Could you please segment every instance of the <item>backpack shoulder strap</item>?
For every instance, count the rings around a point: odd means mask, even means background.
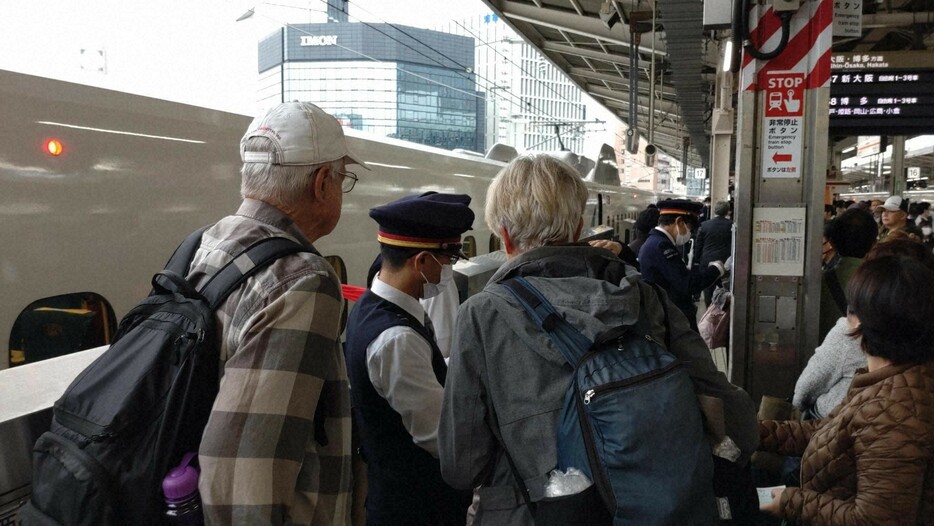
[[[523,277],[514,277],[502,283],[516,298],[536,325],[543,329],[554,343],[570,366],[574,367],[592,346],[593,342],[576,329],[561,316],[542,294]]]
[[[164,270],[170,271],[180,276],[187,276],[190,263],[193,258],[195,253],[200,246],[203,233],[212,225],[206,225],[188,235],[182,243],[178,246],[165,266]]]
[[[823,275],[827,283],[832,296],[841,313],[842,316],[846,316],[847,312],[847,301],[834,267],[825,271]]]
[[[211,306],[212,310],[217,309],[227,296],[242,285],[248,278],[277,259],[286,255],[313,250],[307,248],[292,240],[282,237],[269,237],[256,242],[236,256],[213,275],[210,279],[199,291]]]
[[[655,283],[648,283],[655,291],[657,297],[662,308],[664,316],[665,340],[665,345],[666,349],[671,349],[671,337],[670,333],[668,309],[666,298],[667,297],[662,291],[659,285]],[[642,308],[645,309],[646,303],[640,287],[640,298],[642,301]]]

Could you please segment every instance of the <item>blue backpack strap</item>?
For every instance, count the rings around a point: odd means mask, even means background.
[[[576,329],[563,318],[543,295],[523,277],[516,277],[502,282],[503,286],[512,293],[534,322],[547,333],[569,365],[573,368],[592,346],[593,342]]]

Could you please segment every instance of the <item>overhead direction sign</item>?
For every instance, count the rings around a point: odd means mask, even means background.
[[[922,51],[836,53],[831,56],[831,80],[829,106],[829,128],[832,133],[838,135],[920,135],[934,133],[934,95],[930,92],[934,78],[934,54]]]
[[[801,176],[802,154],[802,137],[804,133],[804,108],[805,74],[796,72],[777,72],[772,71],[764,73],[764,112],[761,154],[761,174],[763,178],[797,178]]]

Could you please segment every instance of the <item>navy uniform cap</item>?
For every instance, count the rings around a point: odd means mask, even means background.
[[[471,228],[475,216],[469,205],[471,198],[465,194],[451,194],[432,192],[427,192],[420,195],[408,196],[384,205],[372,208],[369,214],[379,225],[378,241],[383,244],[397,247],[446,252],[463,256],[460,252],[462,247],[461,235]]]
[[[674,215],[698,215],[704,206],[700,203],[685,199],[666,199],[658,202],[657,206],[661,215],[671,214]]]

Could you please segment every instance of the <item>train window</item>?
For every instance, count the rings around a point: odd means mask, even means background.
[[[33,302],[24,309],[14,322],[9,341],[9,361],[11,366],[35,362],[109,344],[117,327],[117,321],[111,305],[105,298],[93,292],[81,292],[45,298]]]
[[[463,244],[462,251],[468,258],[473,257],[477,255],[477,250],[476,241],[474,236],[465,236],[462,242]]]
[[[491,233],[489,241],[489,252],[493,252],[501,249],[501,242],[499,238]]]
[[[334,269],[338,277],[341,284],[347,284],[347,269],[343,260],[340,256],[333,255],[323,257]],[[348,314],[348,302],[345,300],[341,314],[340,326],[341,328],[345,327]]]

